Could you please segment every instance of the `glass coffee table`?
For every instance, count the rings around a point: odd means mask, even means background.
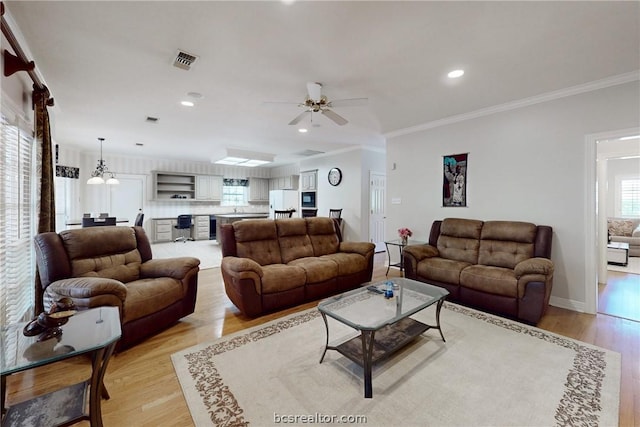
[[[121,327],[118,307],[101,307],[78,312],[70,318],[68,322],[60,327],[62,331],[61,335],[41,341],[38,336],[23,336],[23,328],[27,323],[9,325],[0,329],[0,338],[2,357],[0,361],[2,426],[25,425],[68,425],[80,420],[89,420],[92,427],[102,427],[101,406],[101,397],[108,398],[108,394],[102,383],[110,357],[121,334]],[[5,407],[6,379],[9,375],[84,354],[90,355],[92,359],[92,373],[90,379],[6,408]],[[34,407],[38,409],[34,414]]]
[[[372,366],[405,346],[416,337],[429,329],[438,329],[442,340],[445,341],[440,324],[440,313],[443,303],[449,292],[443,288],[404,278],[395,278],[356,289],[321,301],[318,306],[326,328],[326,343],[320,362],[324,359],[327,350],[335,350],[364,368],[364,398],[372,398]],[[327,316],[332,318],[360,332],[359,336],[350,339],[336,346],[329,346],[329,328]],[[436,303],[435,326],[422,323],[409,317],[412,315]],[[384,292],[388,281],[398,285],[399,289],[395,290],[392,298],[386,298]]]

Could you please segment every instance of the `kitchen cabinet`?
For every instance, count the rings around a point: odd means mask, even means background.
[[[194,236],[195,240],[209,240],[210,224],[210,215],[199,215],[195,216],[194,223]]]
[[[298,189],[298,175],[287,175],[289,176],[278,177],[269,179],[269,190],[284,190],[291,189],[295,190]]]
[[[154,199],[166,201],[194,200],[196,189],[196,182],[194,174],[188,174],[169,172],[165,172],[153,171],[154,195]]]
[[[317,187],[317,170],[302,172],[300,176],[300,183],[301,191],[316,191]]]
[[[249,202],[269,202],[269,180],[262,178],[249,178]]]
[[[177,223],[177,218],[176,220],[168,219],[153,219],[152,222],[153,226],[153,230],[152,239],[154,243],[161,242],[168,242],[173,240],[172,234],[173,230],[173,225]]]
[[[195,175],[195,199],[201,201],[220,201],[222,193],[222,176],[212,175]]]

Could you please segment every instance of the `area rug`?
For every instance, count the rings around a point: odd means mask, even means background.
[[[429,330],[391,358],[375,366],[373,372],[373,398],[365,400],[361,367],[334,351],[328,350],[323,363],[319,363],[326,339],[324,322],[315,308],[172,354],[172,361],[196,426],[266,426],[280,424],[365,424],[369,426],[539,426],[564,425],[617,426],[620,382],[620,354],[531,327],[446,302],[440,318],[446,342],[442,341],[437,330]],[[337,343],[356,334],[347,327],[329,318],[330,343]],[[430,308],[411,317],[433,325],[435,310]]]
[[[640,275],[640,257],[629,257],[627,266],[621,266],[610,264],[607,265],[607,269],[609,270],[627,273],[632,274]]]

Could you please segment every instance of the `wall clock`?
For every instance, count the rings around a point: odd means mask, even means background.
[[[342,179],[342,173],[340,169],[338,168],[332,168],[331,170],[330,168],[328,175],[328,179],[329,183],[333,186],[335,186],[339,185]]]

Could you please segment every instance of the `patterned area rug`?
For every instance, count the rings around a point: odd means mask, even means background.
[[[531,426],[571,425],[610,426],[618,425],[620,374],[620,354],[538,329],[446,302],[440,318],[446,342],[442,341],[437,330],[427,331],[404,349],[373,368],[373,399],[364,399],[362,368],[334,351],[328,350],[323,363],[319,363],[326,339],[324,322],[315,308],[176,353],[172,360],[195,424],[199,426],[264,426],[280,424],[306,424],[351,423],[372,426],[470,426],[474,425]],[[330,344],[336,344],[354,335],[353,330],[329,319]],[[434,324],[435,310],[430,308],[411,317],[426,323]]]

